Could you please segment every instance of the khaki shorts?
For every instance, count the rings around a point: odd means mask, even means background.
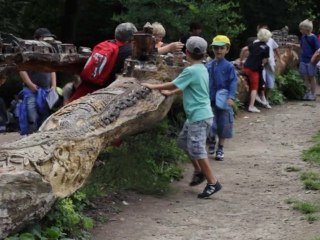
[[[178,139],[178,143],[179,147],[183,149],[189,156],[191,160],[195,160],[206,159],[207,157],[206,144],[206,140],[213,122],[213,118],[208,118],[210,119],[207,119],[191,123],[190,124],[187,120],[185,123],[182,130],[179,135]]]

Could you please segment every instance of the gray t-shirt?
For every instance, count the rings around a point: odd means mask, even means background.
[[[34,84],[41,88],[50,88],[51,86],[51,73],[47,72],[40,72],[28,71],[28,73],[29,77]]]

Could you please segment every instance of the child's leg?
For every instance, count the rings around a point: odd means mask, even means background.
[[[199,165],[202,171],[205,176],[206,179],[209,184],[215,184],[217,181],[216,177],[214,175],[211,167],[208,158],[204,159],[196,160],[196,161]]]
[[[305,76],[307,75],[303,76],[304,83],[307,90],[307,92],[311,91],[311,82],[309,76]]]
[[[218,117],[216,113],[214,108],[212,109],[215,114],[215,117],[213,119],[213,123],[210,129],[210,131],[208,135],[207,141],[208,145],[208,153],[210,154],[214,154],[215,150],[216,142],[217,124],[217,117]]]
[[[257,95],[257,90],[251,90],[250,96],[249,109],[254,107],[255,100]]]
[[[208,158],[204,158],[206,159],[201,159],[197,160],[207,180],[207,184],[202,193],[198,194],[198,198],[207,198],[211,196],[213,194],[219,191],[222,187],[220,183],[219,183],[217,179],[214,175],[209,162]]]
[[[309,80],[310,82],[310,86],[311,92],[314,96],[316,93],[316,85],[317,87],[316,77],[314,76],[310,76]]]
[[[179,134],[177,142],[179,147],[183,150],[189,155],[190,159],[192,159],[190,156],[188,146],[188,138],[189,124],[186,122],[185,121],[183,128]],[[188,184],[191,186],[195,186],[201,183],[206,179],[204,179],[204,175],[201,171],[201,170],[200,166],[196,160],[191,160],[194,170],[193,176],[191,182]]]
[[[250,90],[251,88],[250,99],[249,106],[248,110],[251,112],[260,112],[254,105],[256,99],[258,87],[259,85],[259,72],[257,72],[251,71],[250,74],[249,78],[250,80]]]

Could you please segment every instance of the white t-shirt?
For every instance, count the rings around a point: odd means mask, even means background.
[[[267,44],[269,47],[269,63],[270,65],[274,70],[275,64],[276,66],[274,54],[274,50],[279,47],[278,45],[273,38],[270,38],[267,43]]]

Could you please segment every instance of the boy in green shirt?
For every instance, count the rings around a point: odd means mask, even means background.
[[[209,89],[209,76],[206,67],[201,63],[207,49],[207,42],[201,37],[194,36],[189,38],[186,44],[186,53],[187,59],[192,65],[186,68],[176,79],[171,82],[160,84],[155,84],[143,83],[142,85],[151,89],[155,89],[162,90],[161,93],[167,96],[182,91],[183,93],[183,104],[187,119],[181,132],[179,135],[178,141],[179,147],[186,151],[192,162],[195,170],[193,176],[190,186],[195,186],[201,184],[206,178],[207,184],[202,193],[198,194],[198,198],[206,198],[219,191],[222,187],[213,174],[207,154],[206,147],[206,140],[213,122],[213,115],[210,104]]]

